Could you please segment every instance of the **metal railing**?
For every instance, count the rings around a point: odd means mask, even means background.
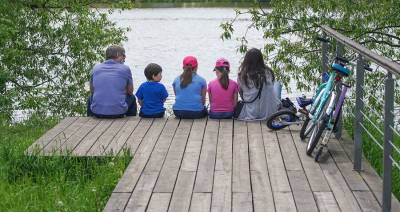
[[[399,164],[393,159],[392,154],[393,149],[398,154],[400,154],[400,149],[393,144],[394,133],[399,135],[394,126],[395,81],[393,75],[399,77],[400,75],[400,64],[393,62],[387,58],[379,55],[364,47],[327,26],[321,26],[322,31],[328,36],[336,40],[337,44],[336,52],[337,56],[342,56],[344,48],[348,48],[357,54],[356,77],[355,81],[356,85],[355,96],[354,145],[354,170],[361,171],[362,163],[362,144],[363,146],[362,136],[364,131],[383,151],[383,181],[382,204],[382,211],[391,211],[392,189],[392,171],[393,165],[400,171]],[[364,66],[367,61],[372,62],[386,71],[385,76],[384,88],[383,127],[383,146],[378,142],[377,135],[373,135],[365,125],[365,121],[373,123],[366,114],[364,110],[366,108],[363,101],[365,88],[364,86],[365,76],[365,71]],[[322,48],[322,64],[324,71],[328,71],[328,51],[327,44],[323,41]],[[341,137],[341,126],[336,136]],[[382,131],[374,125],[380,132],[378,136],[381,136]]]

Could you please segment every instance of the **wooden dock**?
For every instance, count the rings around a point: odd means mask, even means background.
[[[180,120],[173,117],[161,119],[143,119],[136,117],[111,120],[82,117],[70,117],[63,120],[34,143],[26,152],[47,155],[102,156],[121,154],[124,151],[129,151],[133,158],[109,199],[104,211],[153,211],[157,212],[170,211],[235,211],[239,212],[254,211],[368,211],[381,211],[382,180],[365,160],[363,164],[364,170],[359,173],[352,170],[352,141],[331,139],[329,145],[329,151],[325,155],[324,161],[317,163],[305,154],[306,143],[300,140],[298,134],[298,127],[276,131],[270,131],[263,122],[245,122],[229,120]],[[393,197],[392,211],[400,211],[399,202]]]

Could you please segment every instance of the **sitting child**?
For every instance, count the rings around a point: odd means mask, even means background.
[[[167,91],[164,85],[159,82],[162,78],[162,69],[159,65],[154,63],[150,63],[145,67],[144,73],[148,81],[141,84],[139,88],[136,93],[136,97],[138,98],[139,105],[141,106],[139,116],[146,118],[159,118],[163,117],[165,112],[164,103],[168,95]]]
[[[234,109],[236,105],[238,98],[238,84],[234,81],[229,78],[230,64],[226,59],[222,58],[216,61],[216,64],[214,69],[217,79],[215,79],[208,84],[208,90],[210,105],[211,107],[209,115],[210,118],[221,119],[227,119],[232,118]]]

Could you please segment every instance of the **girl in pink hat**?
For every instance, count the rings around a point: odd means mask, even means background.
[[[209,117],[215,119],[228,119],[232,118],[235,106],[237,102],[238,96],[238,85],[234,80],[229,79],[230,65],[228,61],[223,58],[221,58],[216,61],[216,64],[214,70],[217,78],[211,81],[208,85],[208,92],[210,103],[210,108]]]

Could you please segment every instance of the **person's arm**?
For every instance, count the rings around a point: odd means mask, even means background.
[[[143,100],[138,99],[138,102],[141,107],[143,106]]]
[[[131,95],[129,96],[133,95],[134,87],[133,89],[133,84],[128,84],[126,90],[128,95]]]
[[[233,106],[236,107],[238,100],[238,92],[235,92],[233,98]]]
[[[202,100],[202,104],[205,105],[206,99],[207,88],[205,87],[201,90]]]

